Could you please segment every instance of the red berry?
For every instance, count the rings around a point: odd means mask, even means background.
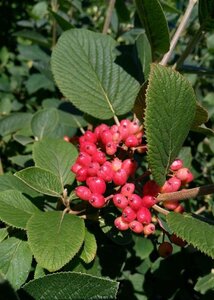
[[[107,143],[108,145],[108,143],[113,141],[112,138],[112,134],[110,130],[111,129],[106,129],[108,130],[104,130],[100,136],[102,143],[106,145]]]
[[[128,200],[124,195],[120,194],[115,194],[113,197],[113,201],[115,206],[119,208],[124,209],[126,206],[127,208],[128,203]]]
[[[170,168],[172,171],[176,171],[182,168],[183,166],[183,161],[181,159],[178,159],[174,160],[170,167]]]
[[[117,170],[121,169],[122,165],[122,161],[120,159],[116,158],[115,157],[111,164],[113,172],[114,171],[119,171]]]
[[[171,177],[168,181],[169,184],[171,184],[172,190],[172,192],[174,192],[178,191],[181,185],[181,180],[175,177]]]
[[[143,225],[141,225],[143,224],[135,220],[129,223],[129,227],[133,232],[138,233],[142,233],[144,229]]]
[[[105,181],[108,182],[112,181],[113,173],[112,167],[108,164],[104,163],[100,168],[97,173],[97,176],[101,178]]]
[[[110,129],[112,134],[117,133],[119,133],[119,127],[116,125],[112,125]]]
[[[178,213],[182,213],[181,214],[185,211],[185,209],[180,203],[174,210],[174,212]]]
[[[155,225],[152,223],[150,223],[144,226],[144,234],[147,235],[153,234],[155,231]]]
[[[87,166],[86,167],[91,163],[92,159],[90,155],[88,153],[84,152],[80,152],[78,157],[76,161],[76,163],[77,163],[83,166]]]
[[[76,174],[78,170],[82,168],[82,165],[81,165],[77,163],[76,163],[71,167],[71,171]]]
[[[160,191],[160,186],[158,186],[156,182],[154,180],[150,180],[148,181],[147,181],[143,187],[143,193],[144,195],[148,195],[155,196],[156,197]]]
[[[129,197],[132,195],[135,189],[135,185],[132,183],[127,183],[122,187],[121,192],[124,196]]]
[[[96,176],[98,171],[100,167],[99,163],[95,162],[91,162],[88,167],[87,169],[88,175],[88,176],[93,177],[91,176]]]
[[[96,208],[102,208],[105,204],[105,199],[103,195],[95,193],[92,193],[90,198],[89,201],[92,206]]]
[[[122,216],[118,217],[114,220],[114,224],[116,227],[118,229],[122,231],[129,229],[129,224],[123,221],[122,217],[120,217]]]
[[[106,145],[105,150],[108,155],[114,155],[116,153],[117,149],[117,145],[112,141],[113,142],[108,142]]]
[[[129,159],[127,159],[122,162],[122,166],[121,168],[125,170],[126,170],[126,171],[128,175],[129,176],[134,175],[135,172],[137,167],[137,162],[135,160]]]
[[[97,162],[102,165],[103,164],[104,164],[106,160],[106,156],[105,153],[99,150],[97,150],[92,156],[92,160],[95,162]]]
[[[135,134],[140,131],[139,121],[134,121],[130,123],[129,128],[129,133],[130,135]]]
[[[91,156],[92,155],[96,152],[97,148],[95,144],[90,142],[84,142],[86,143],[82,143],[80,147],[80,151],[81,151],[85,152]]]
[[[134,219],[135,221],[136,215],[135,211],[130,207],[128,206],[126,207],[125,207],[122,213],[122,220],[125,222],[129,223],[133,221]]]
[[[135,210],[135,211],[138,210],[139,210],[139,209],[142,205],[142,199],[139,195],[135,194],[132,194],[129,198],[129,206]]]
[[[142,223],[145,224],[149,224],[151,221],[151,214],[148,208],[144,207],[141,207],[137,212],[137,220]]]
[[[97,142],[97,138],[96,134],[89,130],[87,130],[84,135],[85,141],[87,142],[96,143]]]
[[[70,142],[70,138],[67,136],[65,136],[63,137],[64,141],[69,142]]]
[[[171,243],[167,242],[164,242],[160,244],[158,248],[158,252],[161,257],[165,258],[169,256],[169,254],[170,256],[173,250],[173,245],[172,247]]]
[[[93,194],[94,193],[101,194],[105,193],[106,189],[106,185],[105,181],[101,178],[97,177],[88,177],[86,181],[86,183]]]
[[[90,189],[84,186],[78,186],[77,188],[76,186],[75,192],[78,197],[83,200],[89,200],[91,196],[91,193]]]
[[[83,167],[77,171],[76,176],[76,180],[82,182],[84,182],[87,178],[88,174],[87,173],[87,169],[84,167]]]
[[[114,185],[124,185],[126,182],[128,178],[128,176],[125,170],[123,169],[121,169],[119,170],[114,173],[113,174],[113,178],[112,178],[114,183],[116,184]]]
[[[153,206],[156,202],[156,198],[152,196],[148,195],[145,195],[142,199],[142,206],[149,208]]]
[[[128,147],[135,147],[139,145],[139,143],[138,138],[134,135],[130,135],[126,138],[125,143],[125,145]]]
[[[167,200],[165,201],[163,201],[163,206],[168,209],[170,210],[174,210],[178,207],[179,203],[178,201],[172,200],[174,201]]]
[[[182,168],[178,170],[175,174],[175,176],[181,180],[181,181],[186,183],[192,181],[193,180],[193,176],[189,169],[187,168]],[[192,175],[189,175],[190,174]],[[189,180],[190,178],[190,181]]]

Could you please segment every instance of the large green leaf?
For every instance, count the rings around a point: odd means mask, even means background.
[[[52,272],[58,270],[71,260],[74,256],[79,250],[84,240],[85,231],[84,228],[84,221],[80,218],[76,216],[69,214],[65,214],[61,212],[52,211],[43,213],[40,212],[33,215],[29,221],[27,225],[27,231],[29,243],[31,249],[36,260],[40,266]]]
[[[36,166],[46,169],[50,171],[54,174],[60,179],[62,186],[68,184],[72,184],[74,178],[74,174],[69,170],[74,163],[77,157],[78,153],[76,148],[70,143],[65,142],[64,140],[50,139],[45,139],[34,144],[33,151],[33,156]]]
[[[116,52],[114,49],[117,43],[110,37],[99,33],[95,33],[84,29],[72,29],[63,33],[53,51],[52,58],[52,70],[57,84],[62,93],[77,107],[81,110],[97,118],[103,119],[107,119],[111,118],[115,115],[122,115],[128,112],[132,109],[136,95],[139,88],[139,83],[129,75],[120,67],[114,63]]]
[[[199,4],[198,6],[199,12],[198,10],[199,19],[202,30],[211,31],[213,31],[214,25],[214,1],[212,0],[199,0]]]
[[[95,257],[97,249],[97,245],[96,240],[94,235],[87,230],[87,228],[85,228],[85,237],[82,251],[80,257],[85,263],[90,263]]]
[[[139,16],[141,22],[145,30],[152,49],[152,53],[154,54],[155,52],[166,53],[169,49],[170,43],[169,36],[169,32],[166,19],[164,15],[164,13],[160,4],[158,0],[135,0],[137,12]]]
[[[151,70],[149,78],[149,82],[146,94],[145,128],[148,147],[148,161],[155,181],[160,185],[164,184],[169,167],[178,154],[184,141],[187,136],[193,122],[195,116],[196,106],[196,100],[193,89],[190,84],[182,75],[170,68],[159,65],[153,64]]]
[[[6,190],[8,191],[0,192],[0,220],[4,222],[9,225],[19,228],[25,229],[26,227],[27,222],[32,215],[34,213],[39,210],[38,209],[35,205],[33,205],[31,201],[24,196],[23,196],[21,192],[13,190]]]
[[[148,78],[150,70],[150,65],[152,61],[152,58],[151,47],[149,43],[148,39],[145,33],[143,33],[139,35],[136,41],[136,45],[138,54],[138,57],[141,63],[142,69],[144,76],[144,77],[145,82]]]
[[[36,136],[39,140],[45,137],[50,136],[56,128],[59,123],[59,117],[57,109],[53,108],[48,108],[38,111],[33,117],[31,123],[32,133],[33,131],[34,136]]]
[[[65,272],[61,273],[53,274],[28,282],[23,288],[25,292],[26,292],[35,299],[41,299],[50,300],[54,299],[59,300],[74,300],[107,299],[116,299],[116,295],[118,288],[119,284],[115,281],[86,274],[73,272]]]
[[[4,240],[8,235],[8,233],[7,228],[0,228],[0,242]]]
[[[14,113],[1,119],[0,122],[0,135],[4,136],[10,134],[11,134],[24,127],[28,126],[28,123],[29,125],[32,118],[32,114],[28,113],[23,113],[19,112],[21,113]]]
[[[173,232],[184,240],[191,244],[199,250],[210,256],[214,259],[214,225],[211,225],[205,222],[198,216],[191,216],[187,214],[169,213],[166,218],[168,225]]]
[[[13,237],[3,241],[0,245],[0,271],[4,274],[6,279],[8,279],[14,288],[17,289],[25,282],[31,269],[32,255],[27,242],[18,239]]]
[[[31,167],[24,169],[14,174],[14,175],[20,179],[27,185],[39,192],[43,194],[44,194],[56,197],[60,197],[60,196],[63,192],[63,187],[61,183],[60,178],[56,176],[56,175],[49,171],[38,167]]]

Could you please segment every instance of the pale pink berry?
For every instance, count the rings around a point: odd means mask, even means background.
[[[144,224],[149,224],[151,221],[151,214],[148,208],[145,207],[141,207],[137,212],[137,216],[136,216],[138,221]]]
[[[117,229],[121,231],[124,231],[129,229],[129,224],[123,221],[122,217],[120,217],[122,216],[118,217],[114,220],[114,224]]]
[[[87,179],[88,175],[87,172],[87,168],[85,167],[83,167],[77,171],[76,176],[76,180],[82,182],[83,182]]]
[[[119,127],[116,125],[112,125],[110,129],[110,130],[112,134],[117,133],[119,133]]]
[[[181,185],[181,181],[180,179],[175,177],[170,177],[172,178],[168,179],[168,183],[171,184],[172,190],[172,192],[174,192],[178,191]]]
[[[179,204],[174,210],[174,212],[181,213],[181,214],[184,213],[185,209],[183,205]]]
[[[105,199],[103,195],[96,193],[92,193],[90,198],[89,201],[89,202],[92,206],[96,208],[100,208],[104,207],[105,203]]]
[[[172,200],[174,201],[167,200],[165,201],[163,201],[163,206],[168,209],[170,210],[174,210],[178,207],[179,203],[178,201]]]
[[[142,198],[138,195],[136,194],[132,194],[129,198],[129,206],[135,210],[135,211],[139,210],[139,209],[142,205]]]
[[[143,223],[138,222],[140,221],[135,220],[129,223],[129,227],[133,232],[138,233],[138,234],[143,232],[144,228],[142,224]]]
[[[161,193],[168,193],[173,192],[173,186],[167,179],[167,182],[166,180],[164,184],[161,188]]]
[[[113,133],[112,138],[112,140],[115,144],[119,144],[121,140],[121,137],[119,132],[117,133]]]
[[[129,133],[130,135],[135,134],[140,131],[139,121],[134,121],[130,123],[129,128]]]
[[[104,164],[106,160],[106,156],[105,153],[100,150],[97,150],[97,152],[96,150],[94,154],[93,152],[92,159],[94,162],[97,162],[102,165],[103,164]]]
[[[138,138],[134,135],[130,135],[126,138],[125,143],[125,145],[128,147],[135,147],[139,145],[139,143]]]
[[[92,159],[90,155],[88,153],[84,152],[80,152],[78,157],[76,161],[76,163],[77,163],[83,166],[87,166],[86,167],[91,163]]]
[[[106,189],[106,185],[105,181],[101,178],[97,177],[88,177],[86,181],[86,183],[93,194],[94,193],[101,194],[105,193]]]
[[[69,142],[70,142],[70,139],[67,135],[63,137],[64,141]]]
[[[150,223],[144,226],[144,230],[143,230],[145,235],[149,235],[154,233],[155,231],[155,225],[152,223]]]
[[[120,122],[119,129],[120,134],[122,139],[124,140],[128,137],[129,133],[129,128],[131,121],[127,119],[123,120]]]
[[[105,150],[108,155],[114,155],[116,153],[117,149],[117,144],[116,144],[112,141],[113,142],[108,142],[106,145]]]
[[[121,168],[125,170],[127,172],[128,176],[134,175],[135,172],[137,168],[137,162],[135,160],[131,159],[125,159],[122,164],[122,167]]]
[[[88,175],[89,176],[91,177],[96,176],[98,171],[100,167],[99,163],[95,162],[91,162],[88,167],[87,169]]]
[[[133,222],[131,221],[135,220],[136,216],[136,212],[130,207],[128,206],[124,208],[122,214],[122,220],[128,223]]]
[[[122,161],[120,159],[116,158],[113,158],[115,159],[111,162],[112,170],[115,171],[119,171],[117,170],[121,169],[122,165]]]
[[[178,170],[175,174],[175,176],[181,180],[181,181],[186,183],[191,181],[193,180],[193,176],[189,169],[187,168],[182,168]]]
[[[178,159],[174,160],[170,167],[170,168],[172,171],[176,171],[182,168],[183,166],[183,161],[181,159]]]
[[[121,195],[122,194],[127,197],[130,197],[133,193],[135,189],[135,185],[132,183],[127,183],[122,187],[121,191]]]
[[[121,169],[113,173],[113,178],[112,178],[114,183],[116,184],[114,185],[124,185],[127,181],[128,177],[127,172],[123,169]]]
[[[84,186],[78,186],[77,188],[76,186],[75,192],[77,196],[78,197],[83,200],[89,200],[91,196],[92,193],[91,193],[90,189]]]
[[[129,201],[128,200],[124,195],[120,194],[115,194],[113,197],[113,202],[116,207],[123,209],[126,207],[127,207]]]
[[[156,198],[152,196],[148,195],[146,195],[142,197],[142,206],[149,208],[153,206],[156,202]]]

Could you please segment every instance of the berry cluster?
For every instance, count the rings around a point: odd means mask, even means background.
[[[155,230],[155,226],[152,222],[151,207],[157,202],[156,197],[159,193],[165,193],[178,191],[180,187],[189,182],[194,178],[187,168],[184,168],[182,161],[178,159],[173,162],[170,168],[171,172],[170,177],[161,188],[152,180],[147,181],[142,187],[135,183],[135,176],[137,167],[137,163],[134,158],[135,151],[142,153],[146,151],[146,145],[142,144],[143,130],[138,121],[132,121],[125,119],[120,122],[119,125],[108,126],[104,124],[97,126],[94,131],[87,130],[79,139],[79,155],[71,169],[75,173],[77,181],[83,183],[75,189],[76,196],[81,199],[89,202],[94,208],[102,208],[110,202],[114,204],[122,214],[114,220],[115,226],[120,230],[126,230],[130,229],[136,233],[143,233],[146,235],[152,234]],[[178,201],[164,201],[163,205],[168,208],[176,211],[181,212]]]

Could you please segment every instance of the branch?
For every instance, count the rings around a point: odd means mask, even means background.
[[[109,28],[113,12],[116,0],[110,0],[109,3],[109,5],[107,11],[106,18],[104,24],[102,33],[105,34],[106,34]]]
[[[192,11],[194,7],[197,2],[197,0],[189,0],[189,2],[186,10],[180,23],[180,24],[177,29],[173,37],[170,45],[170,49],[164,56],[160,63],[160,64],[166,66],[168,62],[177,43],[182,33],[186,26]]]

